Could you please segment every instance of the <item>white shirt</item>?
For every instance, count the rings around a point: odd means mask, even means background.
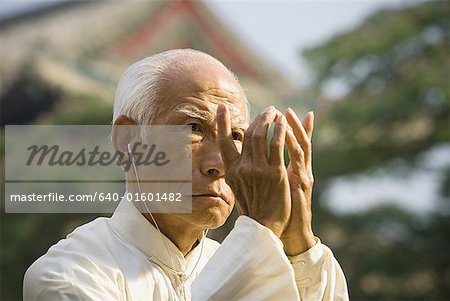
[[[161,235],[130,202],[123,200],[119,205],[111,218],[98,218],[76,229],[64,239],[51,247],[48,252],[31,265],[24,276],[24,300],[96,300],[100,301],[137,300],[168,300],[172,301],[185,300],[249,300],[348,300],[347,286],[343,273],[329,248],[324,245],[317,239],[317,244],[303,254],[288,258],[283,251],[283,245],[273,232],[249,217],[241,216],[237,220],[234,228],[221,244],[204,236],[198,245],[185,257],[169,239]]]

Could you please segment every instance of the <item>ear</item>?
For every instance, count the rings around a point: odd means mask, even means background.
[[[124,154],[128,154],[128,150],[127,146],[131,141],[134,135],[133,134],[130,126],[138,124],[135,121],[121,114],[114,122],[112,129],[112,141],[115,152],[120,152]]]

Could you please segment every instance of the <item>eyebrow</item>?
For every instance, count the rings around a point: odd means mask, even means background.
[[[193,105],[184,105],[175,109],[174,114],[175,116],[180,115],[187,116],[196,119],[198,119],[206,121],[214,119],[214,115],[210,112],[206,110],[203,110]],[[245,130],[248,126],[248,121],[244,118],[235,118],[232,122],[233,128],[239,128],[243,130]],[[236,112],[235,108],[234,110],[229,110]]]
[[[179,107],[175,109],[175,114],[178,115],[185,115],[189,117],[198,119],[203,120],[207,120],[211,119],[211,115],[208,111],[202,110],[195,106],[191,105],[185,105]]]

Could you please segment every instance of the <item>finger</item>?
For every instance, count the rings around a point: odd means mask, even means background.
[[[295,170],[300,170],[298,169],[304,168],[305,164],[304,163],[304,153],[295,136],[293,133],[292,129],[288,126],[286,133],[286,143],[288,151],[288,155],[290,159],[290,163]]]
[[[228,168],[232,162],[236,160],[239,156],[239,153],[233,140],[232,135],[231,125],[229,113],[227,106],[223,104],[219,104],[217,111],[218,134],[218,138],[219,146],[221,154],[224,164],[225,168]]]
[[[308,136],[311,141],[312,137],[312,136],[314,124],[314,115],[313,111],[309,111],[305,116],[302,121],[302,124],[305,129]]]
[[[297,139],[300,144],[302,140],[305,141],[310,140],[307,134],[305,129],[294,111],[290,108],[286,111],[286,117],[288,122],[292,128],[295,136]]]
[[[281,113],[277,115],[276,123],[274,130],[274,134],[271,141],[270,150],[270,164],[278,166],[284,166],[284,148],[286,137],[286,119]]]
[[[252,141],[251,143],[252,134],[259,120],[260,115],[258,115],[251,123],[247,129],[244,134],[244,138],[242,148],[242,159],[248,162],[252,161],[251,157],[252,155]]]
[[[270,126],[274,120],[277,114],[277,110],[272,106],[270,106],[263,111],[255,128],[252,134],[252,161],[254,165],[262,166],[268,163],[268,143],[267,138],[268,130]]]
[[[298,142],[303,150],[305,158],[305,164],[309,165],[311,160],[311,142],[302,124],[293,110],[289,108],[286,113],[286,117],[289,124],[292,128],[295,136]]]
[[[303,123],[308,136],[310,141],[310,147],[308,160],[306,162],[307,166],[307,170],[311,178],[312,176],[312,137],[314,126],[314,114],[311,110],[310,112],[308,112],[303,120]]]

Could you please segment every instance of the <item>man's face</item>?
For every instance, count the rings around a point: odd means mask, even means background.
[[[216,228],[223,224],[231,212],[235,201],[231,188],[226,183],[224,177],[224,167],[219,148],[217,136],[217,128],[216,111],[218,104],[222,103],[227,105],[230,109],[233,135],[238,151],[242,148],[244,132],[247,126],[247,112],[244,95],[234,77],[220,64],[206,60],[204,63],[200,62],[201,67],[189,72],[173,72],[161,98],[161,114],[152,124],[192,125],[192,214],[177,214],[178,217],[199,228]]]

